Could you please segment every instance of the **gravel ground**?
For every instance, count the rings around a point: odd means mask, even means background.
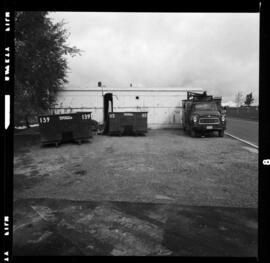
[[[209,206],[246,207],[257,208],[258,195],[258,153],[252,151],[245,145],[228,137],[221,138],[217,137],[194,138],[184,135],[180,130],[150,130],[146,136],[139,137],[123,136],[125,137],[94,136],[92,140],[79,145],[71,143],[63,144],[58,148],[52,147],[40,147],[38,133],[25,135],[21,132],[15,136],[14,155],[14,199],[31,198],[51,198],[75,200],[144,202],[149,203],[171,203],[185,205]]]

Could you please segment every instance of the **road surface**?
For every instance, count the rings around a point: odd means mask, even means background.
[[[36,256],[48,255],[83,256],[99,255],[118,256],[218,256],[257,257],[257,213],[256,209],[233,207],[187,206],[166,203],[153,203],[77,201],[58,199],[38,199],[34,198],[18,200],[15,205],[14,235],[13,250],[16,256],[23,256],[27,255]]]
[[[227,118],[227,128],[226,132],[230,134],[252,143],[258,146],[258,122],[256,121],[245,120],[237,118]]]

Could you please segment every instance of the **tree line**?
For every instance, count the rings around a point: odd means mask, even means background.
[[[254,101],[253,95],[252,92],[247,94],[245,98],[244,97],[242,92],[238,92],[235,97],[235,102],[237,107],[239,107],[243,105],[247,106],[251,106],[251,105]]]

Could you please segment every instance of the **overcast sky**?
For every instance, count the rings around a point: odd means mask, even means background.
[[[50,14],[54,21],[65,20],[70,36],[68,41],[69,45],[77,47],[83,51],[81,55],[68,59],[70,70],[68,77],[69,83],[66,88],[75,88],[88,89],[97,87],[97,82],[101,81],[108,87],[129,87],[130,82],[135,86],[154,86],[201,87],[216,96],[223,96],[223,102],[234,101],[236,92],[240,91],[245,95],[252,91],[257,105],[258,99],[259,65],[259,13],[253,13],[132,13],[54,12]]]

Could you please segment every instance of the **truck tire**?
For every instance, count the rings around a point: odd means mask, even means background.
[[[193,129],[191,129],[190,132],[191,137],[196,137],[197,135],[196,131]]]
[[[224,130],[220,130],[222,131],[218,131],[219,138],[220,137],[224,137]]]

